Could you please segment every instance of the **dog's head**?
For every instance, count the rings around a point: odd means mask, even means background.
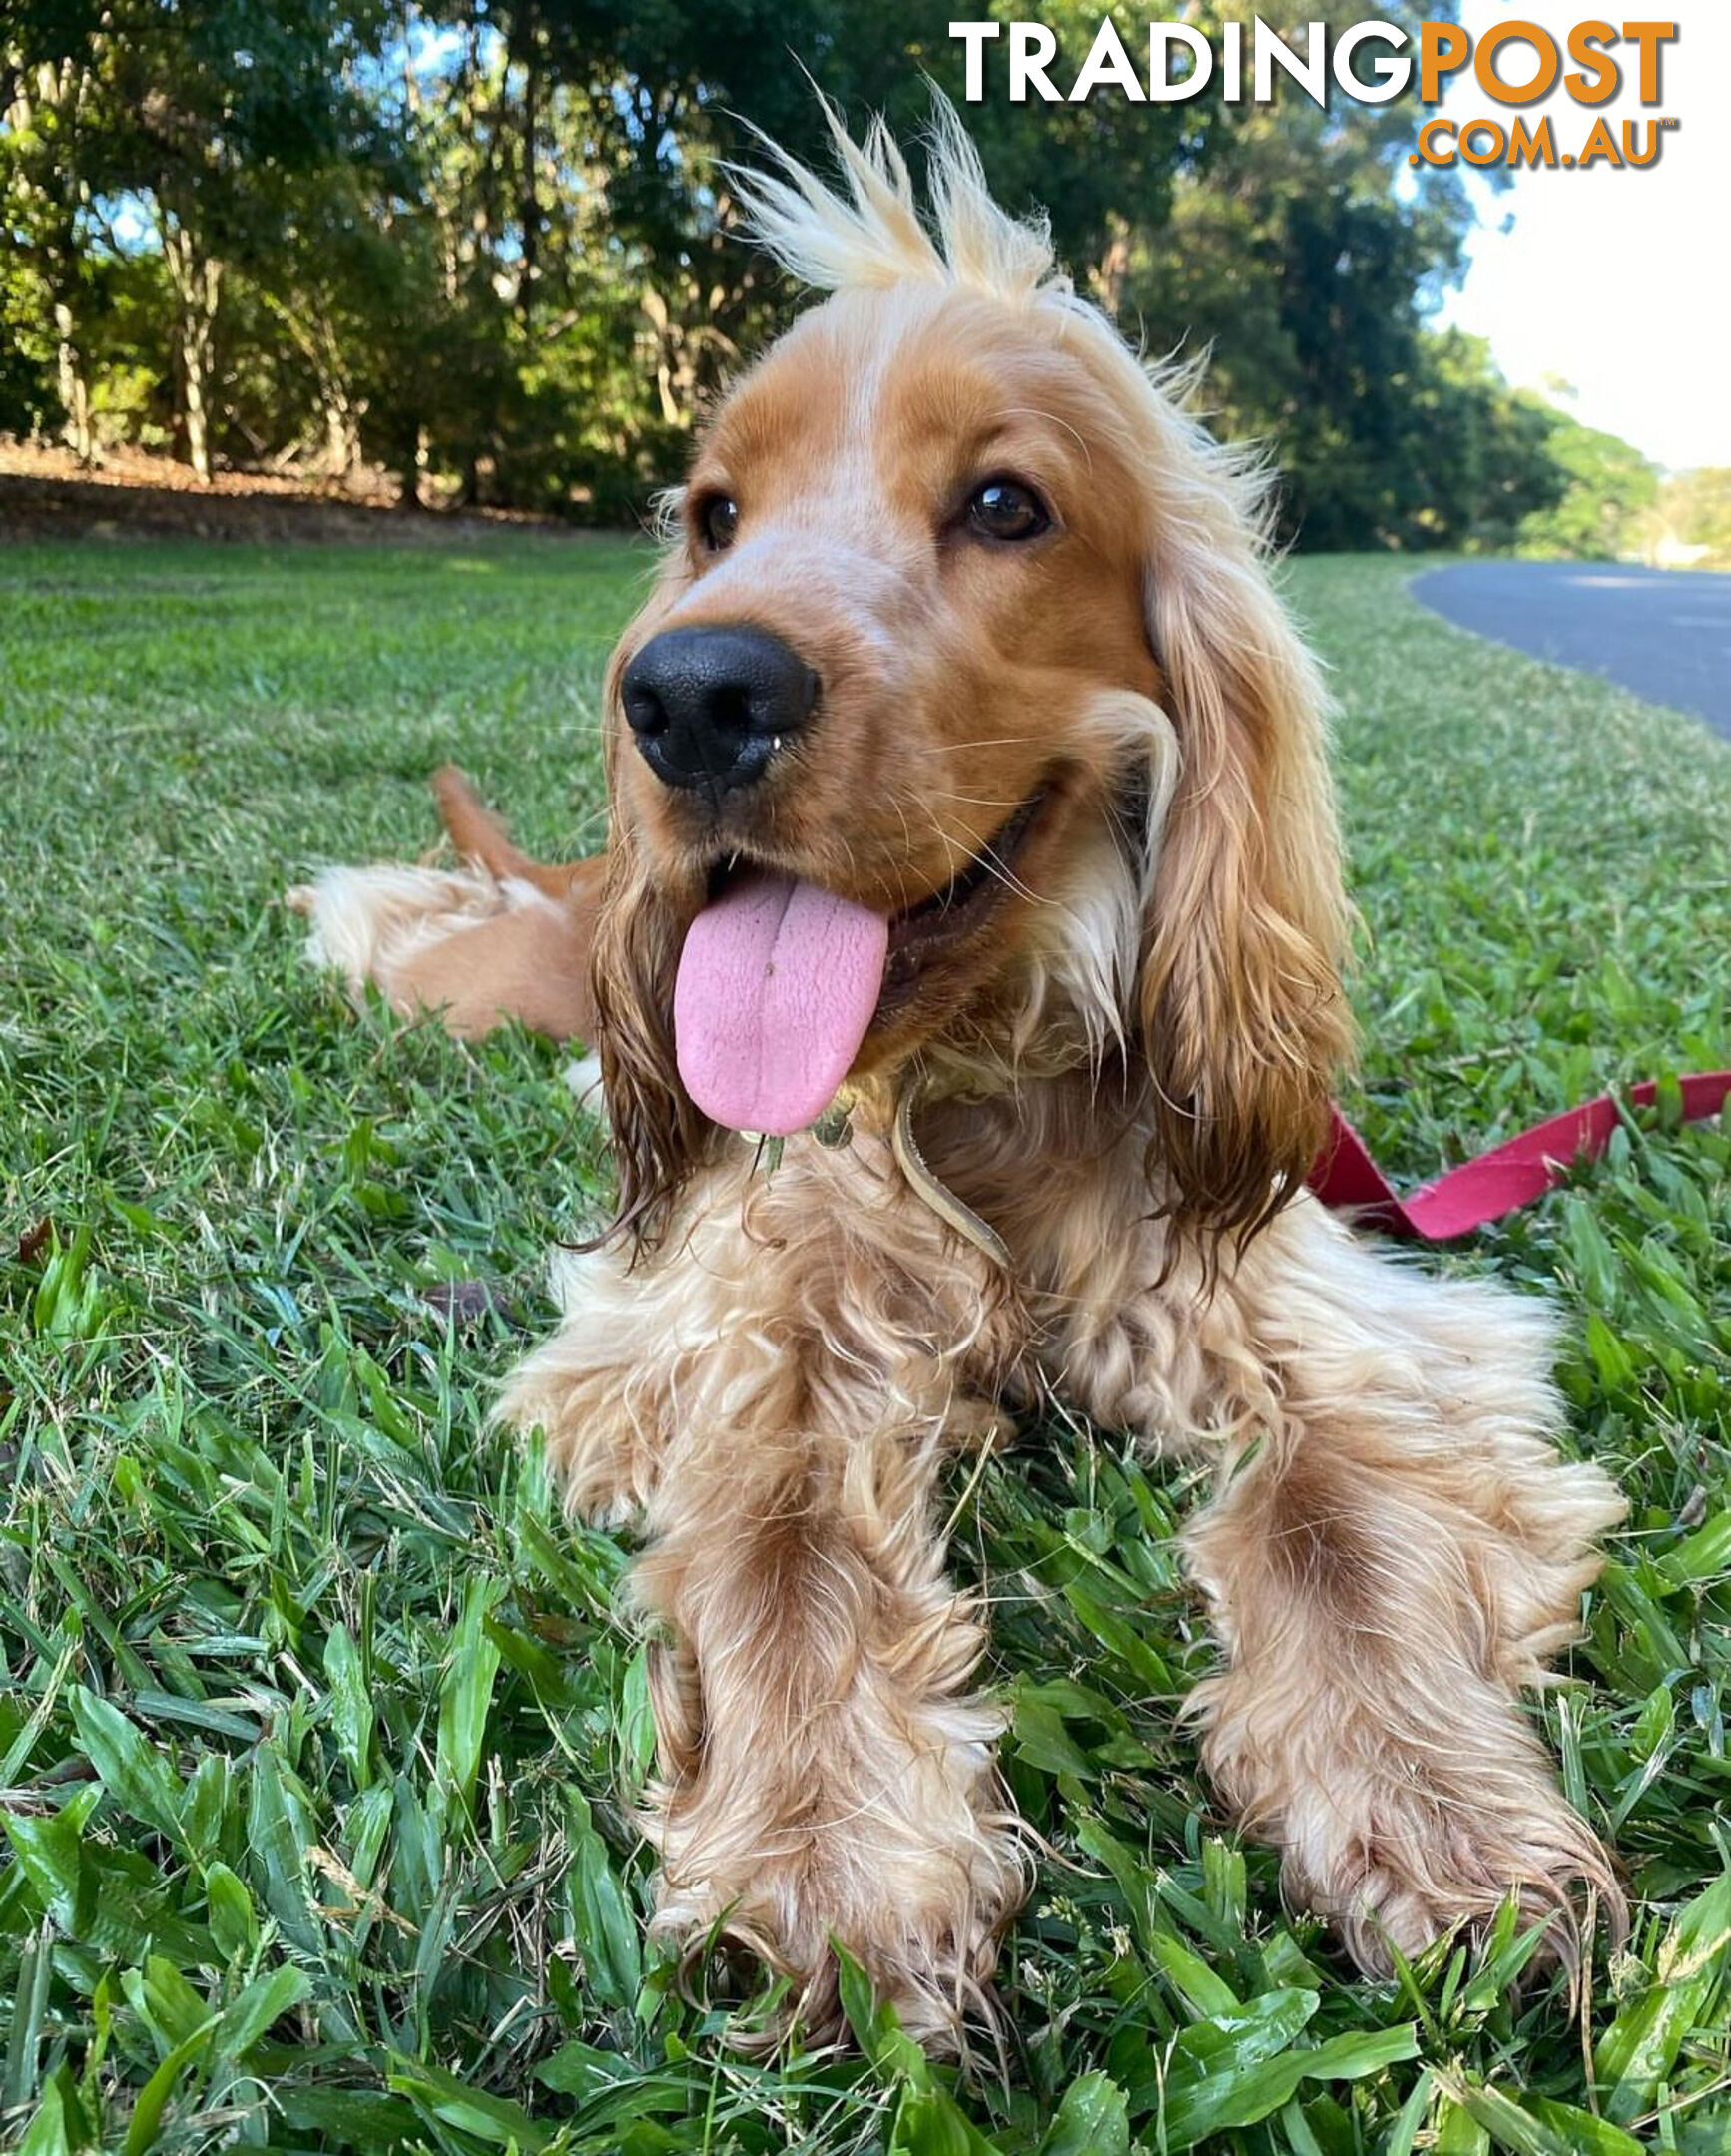
[[[1183,411],[1180,379],[1147,369],[1054,270],[1045,233],[996,209],[954,116],[939,114],[929,220],[922,224],[902,158],[879,132],[860,148],[838,134],[846,197],[794,165],[745,187],[756,235],[793,273],[830,294],[739,381],[702,434],[655,593],[623,637],[608,679],[613,863],[594,962],[602,1054],[627,1215],[652,1226],[720,1123],[783,1132],[815,1120],[843,1080],[894,1075],[913,1058],[1010,1072],[1063,1055],[1118,1059],[1151,1118],[1155,1201],[1203,1234],[1250,1233],[1296,1188],[1314,1158],[1347,1028],[1338,974],[1344,912],[1316,672],[1268,586],[1259,476]]]

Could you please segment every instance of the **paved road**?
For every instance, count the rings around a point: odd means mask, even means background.
[[[1464,628],[1550,661],[1608,677],[1644,697],[1697,714],[1719,733],[1731,737],[1731,575],[1657,570],[1618,565],[1484,562],[1457,565],[1423,575],[1411,586],[1417,599]]]

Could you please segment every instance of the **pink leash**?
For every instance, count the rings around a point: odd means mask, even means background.
[[[1607,1093],[1553,1117],[1433,1180],[1404,1199],[1397,1194],[1374,1161],[1362,1137],[1335,1107],[1327,1149],[1309,1178],[1310,1187],[1329,1209],[1357,1209],[1365,1220],[1400,1238],[1442,1241],[1464,1235],[1532,1202],[1559,1185],[1579,1160],[1600,1158],[1623,1117],[1620,1101]],[[1685,1121],[1703,1120],[1718,1113],[1731,1095],[1731,1070],[1685,1075],[1679,1081]],[[1650,1107],[1658,1097],[1658,1084],[1649,1080],[1628,1088],[1627,1102]]]

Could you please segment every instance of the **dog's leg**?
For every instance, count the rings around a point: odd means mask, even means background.
[[[984,1642],[975,1614],[946,1581],[931,1515],[939,1442],[891,1428],[833,1428],[832,1435],[767,1444],[743,1431],[666,1485],[650,1516],[655,1541],[637,1571],[637,1594],[667,1630],[652,1667],[664,1783],[650,1828],[663,1862],[657,1928],[699,1949],[717,1931],[796,1979],[803,2019],[821,2030],[835,2019],[832,1937],[856,1954],[912,2035],[941,2047],[953,2043],[963,2011],[980,2000],[1002,1924],[1025,1890],[1009,1810],[992,1763],[1002,1716],[965,1689]]]
[[[1410,1954],[1461,1919],[1482,1922],[1511,1891],[1531,1916],[1550,1915],[1554,1951],[1573,1964],[1581,1887],[1620,1922],[1621,1898],[1605,1849],[1561,1796],[1545,1749],[1516,1698],[1577,1629],[1580,1593],[1599,1569],[1594,1540],[1622,1515],[1621,1498],[1596,1466],[1562,1461],[1553,1445],[1559,1409],[1548,1379],[1553,1328],[1544,1307],[1495,1287],[1428,1277],[1352,1236],[1307,1197],[1281,1217],[1200,1303],[1194,1279],[1125,1292],[1115,1332],[1084,1297],[1080,1347],[1062,1358],[1072,1397],[1106,1420],[1155,1404],[1151,1435],[1213,1445],[1220,1459],[1217,1495],[1186,1536],[1190,1562],[1211,1603],[1228,1667],[1198,1690],[1205,1766],[1247,1829],[1279,1845],[1293,1893],[1333,1918],[1362,1966],[1386,1970],[1391,1944]]]
[[[513,1018],[556,1039],[593,1039],[594,1013],[588,982],[589,957],[606,856],[555,867],[537,863],[520,853],[461,774],[447,767],[433,783],[446,830],[467,866],[455,871],[406,866],[331,868],[289,894],[289,903],[311,921],[307,950],[313,963],[338,972],[355,995],[371,982],[404,1016],[438,1013],[450,1033],[474,1038]]]
[[[818,2028],[834,2023],[834,1938],[857,1957],[914,2034],[944,2046],[990,1972],[998,1931],[1025,1891],[1018,1833],[992,1764],[1000,1713],[967,1690],[984,1638],[974,1610],[944,1579],[934,1483],[946,1444],[983,1435],[992,1356],[1006,1332],[976,1252],[960,1250],[866,1140],[834,1157],[806,1139],[769,1178],[719,1168],[667,1253],[630,1271],[612,1252],[576,1258],[564,1268],[565,1327],[521,1368],[504,1401],[510,1419],[541,1424],[582,1508],[615,1517],[641,1509],[648,1545],[634,1573],[634,1596],[653,1627],[653,1691],[662,1771],[644,1825],[662,1860],[656,1928],[696,1953],[714,1936],[740,1943],[795,1981],[801,2015]]]

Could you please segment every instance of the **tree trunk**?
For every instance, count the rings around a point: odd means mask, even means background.
[[[1116,314],[1122,298],[1123,288],[1130,265],[1129,233],[1120,222],[1094,271],[1092,279],[1099,302],[1108,314]]]
[[[210,445],[215,379],[215,329],[225,265],[200,251],[184,223],[164,217],[164,254],[176,299],[175,351],[182,437],[188,463],[202,483],[211,478]]]
[[[361,459],[358,428],[353,408],[340,384],[330,383],[323,391],[321,400],[325,431],[325,463],[330,476],[345,482]]]
[[[539,121],[539,61],[537,27],[533,0],[529,0],[523,11],[520,57],[524,72],[522,115],[520,216],[521,232],[521,271],[518,287],[518,310],[526,328],[532,319],[539,266],[540,215],[536,191],[537,140]]]
[[[421,476],[428,460],[428,442],[426,428],[417,422],[404,427],[400,457],[400,490],[396,506],[399,511],[414,512],[423,507],[421,492]]]
[[[362,459],[358,416],[345,376],[340,340],[327,319],[321,319],[313,349],[314,371],[325,432],[325,464],[329,475],[345,483]]]
[[[54,307],[57,342],[57,386],[65,416],[63,436],[82,464],[89,465],[94,457],[89,386],[76,336],[76,326],[71,308],[58,300]]]
[[[324,428],[323,466],[328,476],[345,482],[361,461],[360,413],[350,393],[340,336],[316,300],[306,303],[304,318],[295,306],[266,291],[263,296],[266,307],[304,358],[316,384],[318,410]]]
[[[681,375],[677,360],[680,334],[668,303],[653,285],[646,285],[640,297],[640,303],[656,333],[656,384],[663,419],[669,426],[682,426],[688,422],[675,389]]]

